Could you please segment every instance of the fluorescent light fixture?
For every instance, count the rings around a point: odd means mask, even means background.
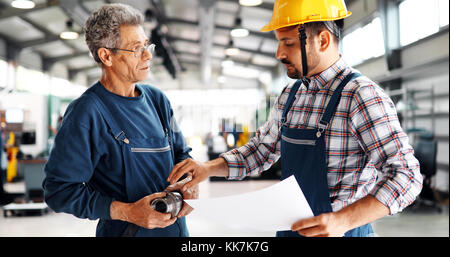
[[[249,35],[249,31],[247,29],[243,28],[234,28],[236,29],[232,29],[230,33],[232,37],[245,37]]]
[[[225,50],[226,57],[227,56],[231,56],[238,55],[240,52],[239,48],[235,47],[232,39],[230,39],[228,46]]]
[[[11,6],[15,8],[22,9],[31,9],[35,7],[35,3],[33,1],[29,0],[13,0],[15,1],[11,2]]]
[[[243,6],[256,6],[261,4],[262,2],[262,0],[239,0],[239,4]]]
[[[238,48],[234,47],[230,47],[225,50],[226,55],[232,56],[237,55],[241,52],[240,51]]]
[[[60,34],[60,38],[68,40],[73,40],[78,38],[79,36],[80,35],[76,32],[70,31],[65,31],[61,33]]]
[[[243,27],[242,26],[242,19],[239,17],[237,17],[235,21],[235,28],[231,30],[230,34],[231,34],[232,37],[245,37],[249,35],[249,31]]]
[[[78,38],[79,36],[79,34],[73,30],[73,22],[70,20],[69,19],[66,23],[66,30],[60,33],[60,38],[67,40],[73,40]]]
[[[223,68],[227,68],[232,66],[234,65],[234,61],[228,58],[226,58],[226,59],[222,61],[221,65]]]

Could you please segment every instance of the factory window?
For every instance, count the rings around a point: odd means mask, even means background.
[[[1,59],[0,60],[0,88],[5,88],[7,86],[7,82],[8,66],[7,62]]]
[[[1,59],[0,60],[0,88],[10,88],[14,87],[15,83],[15,78],[16,78],[14,65],[5,61]]]
[[[380,17],[377,17],[368,24],[356,30],[345,36],[344,36],[342,45],[343,49],[343,57],[349,65],[355,65],[359,64],[368,59],[373,58],[384,55],[385,51],[384,46],[383,36]]]
[[[16,79],[17,84],[16,89],[33,93],[40,95],[49,95],[49,85],[48,76],[43,73],[39,71],[34,70],[25,68],[21,66],[18,66],[16,71],[17,73],[17,81]]]
[[[440,20],[440,27],[443,27],[448,25],[449,23],[449,0],[439,0]]]
[[[448,6],[449,8],[449,0],[429,0],[425,2],[421,0],[405,0],[399,4],[400,28],[400,42],[401,46],[404,46],[435,33],[438,32],[441,27],[448,25],[449,13]]]

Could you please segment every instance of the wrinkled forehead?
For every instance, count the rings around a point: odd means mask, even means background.
[[[145,33],[144,28],[140,25],[123,25],[121,26],[120,27],[120,37],[121,45],[124,46],[132,46],[138,44],[145,44],[149,42],[149,38]]]

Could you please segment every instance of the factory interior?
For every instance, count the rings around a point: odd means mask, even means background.
[[[106,4],[120,3],[131,5],[144,16],[143,30],[155,47],[147,78],[139,83],[153,86],[163,92],[169,100],[179,128],[191,150],[190,155],[195,161],[204,162],[218,158],[220,154],[245,145],[267,121],[271,110],[285,87],[296,82],[287,75],[285,66],[277,58],[278,41],[274,31],[261,32],[261,28],[271,20],[275,0],[46,0],[0,0],[0,128],[1,136],[0,237],[95,237],[98,219],[79,218],[69,213],[54,211],[45,201],[43,183],[46,175],[45,167],[69,106],[102,77],[102,70],[94,59],[86,42],[83,27],[89,16],[96,10]],[[420,164],[423,186],[415,201],[400,212],[372,222],[375,237],[449,237],[449,0],[346,0],[345,5],[353,14],[345,19],[338,51],[346,63],[379,85],[395,105],[399,120]],[[282,172],[281,158],[263,173],[252,174],[240,180],[230,180],[220,177],[211,177],[199,183],[199,199],[226,197],[258,191],[280,182]],[[185,218],[190,237],[275,237],[275,231],[260,231],[235,227],[195,215],[195,211]],[[67,147],[73,147],[81,142],[69,140],[63,143]]]

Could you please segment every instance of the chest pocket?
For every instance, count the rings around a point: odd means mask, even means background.
[[[316,140],[298,139],[291,138],[284,135],[282,135],[282,140],[283,140],[289,143],[297,145],[304,145],[315,146],[316,144]]]
[[[157,137],[155,138],[129,138],[129,144],[123,146],[128,150],[124,151],[126,174],[127,193],[130,201],[135,201],[149,194],[163,191],[166,187],[168,183],[166,180],[174,165],[172,155],[171,146],[167,137]]]
[[[146,147],[131,147],[131,152],[136,153],[158,153],[170,151],[171,149],[170,145],[168,145],[165,147],[148,148]]]

